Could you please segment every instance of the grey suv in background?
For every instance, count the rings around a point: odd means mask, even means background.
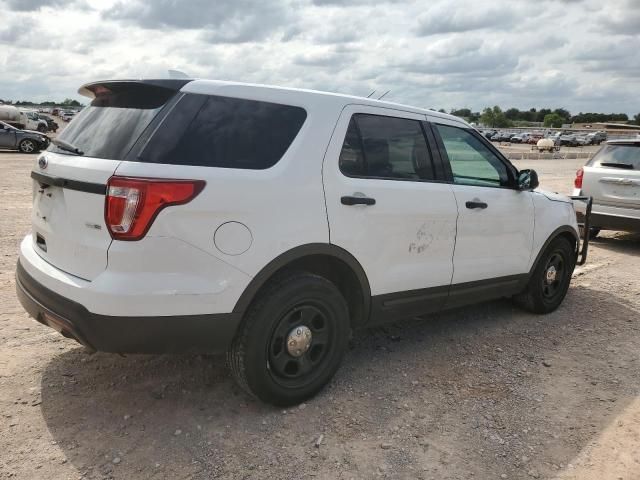
[[[585,166],[577,171],[574,187],[574,195],[584,195],[593,197],[590,236],[594,237],[602,230],[612,230],[640,232],[640,139],[609,140]]]
[[[0,149],[7,149],[18,150],[24,153],[34,153],[47,148],[50,142],[48,137],[37,131],[23,130],[18,129],[4,122],[0,122]]]

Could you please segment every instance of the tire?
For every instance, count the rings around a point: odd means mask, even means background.
[[[323,277],[304,272],[290,272],[273,280],[249,308],[227,354],[227,362],[236,381],[245,391],[265,402],[279,406],[295,405],[313,396],[327,384],[336,372],[347,348],[350,330],[348,305],[335,285]],[[293,337],[301,341],[300,350],[291,350],[295,345],[288,344]],[[310,344],[305,345],[304,337],[306,333],[310,333]]]
[[[514,301],[524,309],[533,313],[542,314],[549,313],[557,309],[566,295],[575,265],[575,250],[569,240],[563,237],[558,237],[550,243],[539,260],[524,291],[514,297]],[[554,270],[550,270],[553,265]]]
[[[38,131],[42,133],[46,133],[48,129],[46,126],[42,125],[38,125],[37,130]]]
[[[34,140],[28,139],[24,139],[18,145],[20,152],[25,153],[35,153],[40,150],[39,149],[38,145]]]

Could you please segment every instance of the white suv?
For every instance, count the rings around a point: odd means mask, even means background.
[[[33,171],[33,230],[21,244],[16,287],[23,306],[36,319],[94,350],[123,353],[228,352],[228,362],[239,384],[264,401],[280,405],[294,404],[315,394],[335,375],[352,329],[500,297],[513,297],[531,312],[546,313],[558,307],[567,292],[580,245],[575,210],[569,197],[532,190],[539,184],[534,170],[519,171],[469,124],[449,115],[370,99],[310,91],[203,80],[102,81],[84,86],[79,92],[94,98],[35,163]]]

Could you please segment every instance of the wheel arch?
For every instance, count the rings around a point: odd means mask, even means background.
[[[529,273],[531,275],[539,263],[540,259],[550,243],[556,239],[562,237],[567,238],[573,246],[577,257],[579,245],[579,238],[577,233],[573,227],[569,225],[563,225],[554,230],[540,248],[534,261],[531,266]]]
[[[360,263],[347,251],[334,245],[318,243],[298,246],[281,254],[270,262],[253,278],[236,303],[233,310],[234,313],[244,313],[264,287],[277,275],[287,270],[302,270],[322,276],[333,282],[345,298],[349,308],[351,325],[355,327],[365,324],[369,318],[371,307],[371,291],[367,277]]]

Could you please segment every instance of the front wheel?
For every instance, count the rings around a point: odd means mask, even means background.
[[[19,147],[20,152],[25,153],[33,153],[37,151],[38,151],[38,147],[35,141],[30,139],[25,139],[20,142],[18,147]]]
[[[335,374],[347,348],[349,331],[349,312],[344,298],[334,284],[323,277],[304,272],[281,276],[270,284],[249,309],[227,354],[227,360],[232,373],[239,385],[249,393],[268,403],[280,406],[295,405],[316,394]]]
[[[558,237],[550,243],[539,260],[524,291],[513,298],[525,310],[535,313],[543,314],[552,312],[561,304],[568,290],[576,259],[575,249],[567,238]]]

